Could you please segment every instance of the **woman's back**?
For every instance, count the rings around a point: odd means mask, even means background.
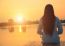
[[[42,35],[41,38],[42,38],[42,42],[47,43],[59,43],[60,41],[59,34],[63,33],[62,32],[62,26],[58,18],[56,16],[55,21],[55,26],[54,27],[52,36],[51,36],[47,34],[45,34],[43,27],[45,26],[42,26],[42,22],[40,22],[39,29],[38,28],[38,33]],[[42,31],[41,28],[40,27],[42,27]],[[40,21],[42,21],[41,19]],[[50,26],[49,25],[49,27],[50,27]],[[58,28],[57,29],[57,27],[58,27]]]

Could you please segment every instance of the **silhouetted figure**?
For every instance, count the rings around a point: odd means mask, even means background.
[[[51,4],[47,4],[49,5],[46,5],[45,9],[44,14],[40,20],[38,29],[37,33],[40,34],[40,35],[42,39],[42,46],[60,46],[60,40],[59,35],[62,34],[63,31],[61,23],[59,19],[58,20],[58,16],[57,18],[54,13],[53,6]]]

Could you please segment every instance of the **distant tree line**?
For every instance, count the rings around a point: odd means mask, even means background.
[[[65,20],[61,20],[60,19],[61,23],[65,23]]]

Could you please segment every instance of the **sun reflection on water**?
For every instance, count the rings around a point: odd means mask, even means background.
[[[22,28],[21,30],[22,26],[20,24],[19,27],[19,32],[22,32]]]

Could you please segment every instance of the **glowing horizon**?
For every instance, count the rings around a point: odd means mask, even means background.
[[[1,0],[0,3],[0,7],[1,5],[0,10],[0,20],[3,21],[1,20],[5,21],[3,20],[7,21],[6,20],[13,17],[13,15],[14,17],[17,12],[24,13],[26,15],[24,15],[27,21],[28,20],[39,20],[40,18],[40,16],[41,18],[44,13],[44,9],[46,4],[50,4],[49,3],[53,5],[55,13],[55,15],[59,17],[60,19],[64,19],[65,17],[65,12],[64,14],[65,10],[65,6],[64,8],[65,0],[58,0],[60,1],[56,0],[15,0],[17,1],[13,0]],[[59,3],[58,4],[58,2],[59,2]]]

